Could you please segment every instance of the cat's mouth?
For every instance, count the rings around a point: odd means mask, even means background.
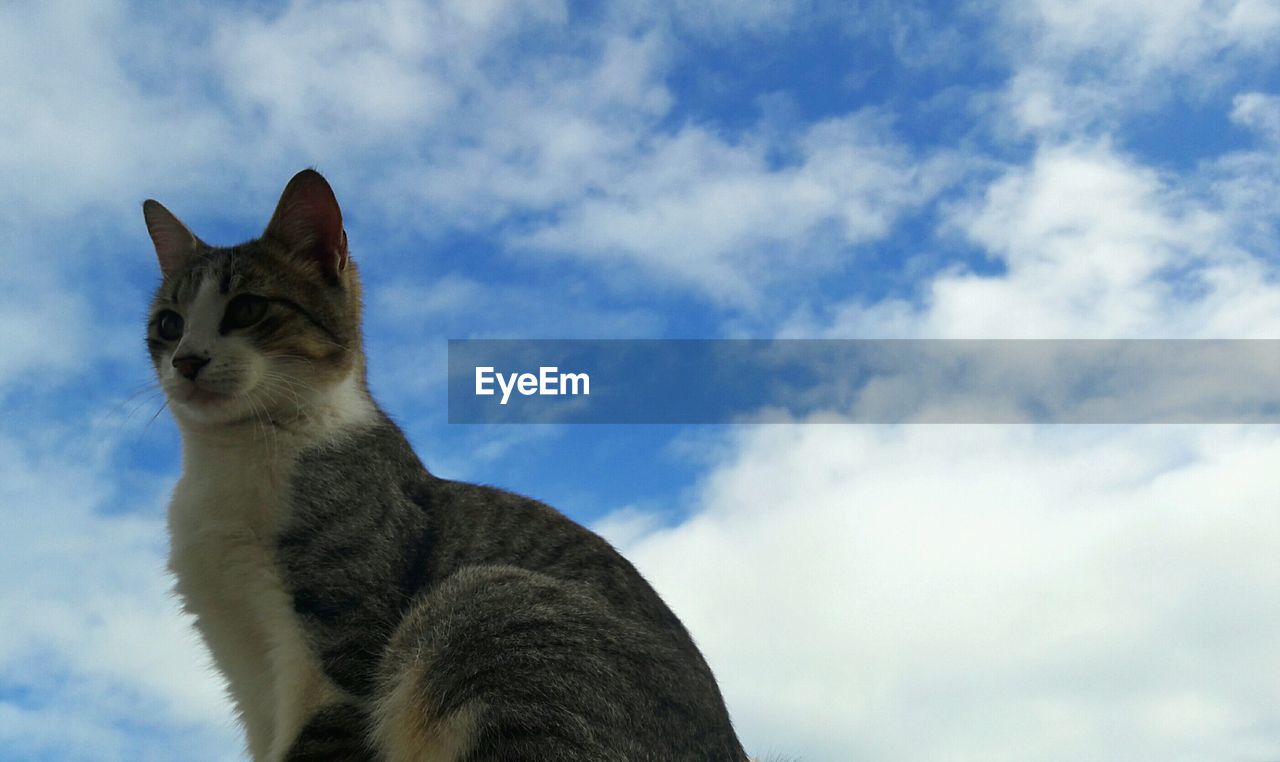
[[[194,383],[191,388],[191,392],[187,396],[184,401],[190,404],[209,405],[216,405],[225,403],[233,399],[232,395],[216,392]]]

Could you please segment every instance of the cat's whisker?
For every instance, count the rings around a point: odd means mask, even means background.
[[[300,388],[309,392],[317,392],[316,388],[300,379],[276,372],[272,371],[264,371],[262,375],[263,379],[274,381],[295,388]]]
[[[269,435],[271,439],[272,463],[276,460],[275,456],[278,451],[278,441],[279,437],[278,430],[284,426],[283,422],[277,421],[266,407],[265,403],[258,402],[269,429]]]
[[[166,396],[159,409],[152,416],[142,430],[144,434],[167,407],[169,401]]]
[[[115,436],[130,431],[134,428],[131,424],[139,412],[148,407],[164,394],[161,389],[148,390],[144,389],[131,395],[128,399],[118,401],[107,409],[95,414],[90,421],[90,427],[107,435]],[[149,426],[149,422],[131,436],[140,443]]]
[[[292,398],[295,409],[292,420],[298,420],[303,414],[305,400],[298,390],[300,386],[304,392],[309,392],[314,395],[315,391],[312,387],[282,376],[268,373],[263,375],[260,387],[269,394],[274,396],[276,392],[283,392]]]
[[[348,346],[320,336],[309,337],[318,343],[328,345],[346,352],[351,352],[352,350]]]
[[[278,447],[278,441],[275,423],[264,406],[251,400],[251,404],[255,410],[260,410],[261,414],[259,418],[265,445],[268,447],[269,456],[268,463],[275,463],[277,459]]]
[[[315,397],[315,389],[306,388],[291,384],[281,379],[275,379],[265,382],[273,392],[283,392],[292,398],[294,405],[301,406],[307,397]]]
[[[149,381],[136,384],[127,388],[125,391],[127,395],[125,398],[126,400],[144,392],[162,388],[158,379],[153,379]]]
[[[305,363],[310,366],[314,367],[314,359],[301,355],[289,353],[266,353],[265,356],[274,359],[289,361],[296,361]]]
[[[267,447],[270,461],[274,461],[277,447],[277,443],[275,439],[274,428],[268,412],[248,394],[238,394],[238,398],[244,401],[248,408],[263,445]]]
[[[130,421],[139,411],[153,403],[159,398],[165,397],[163,391],[158,390],[153,392],[137,402],[125,415],[122,424]],[[167,404],[167,398],[165,398],[165,404]]]
[[[102,414],[104,419],[119,414],[129,405],[141,397],[143,405],[152,398],[155,393],[162,393],[162,387],[156,379],[146,383],[139,384],[128,388],[125,396],[119,399]],[[137,410],[136,405],[130,412],[125,415],[126,420]]]
[[[114,419],[116,423],[123,425],[129,422],[140,409],[147,406],[164,392],[159,389],[138,391],[127,399],[119,401],[101,415],[99,422],[105,423]]]

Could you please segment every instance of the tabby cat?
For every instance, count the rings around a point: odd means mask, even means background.
[[[497,489],[441,479],[428,472],[368,391],[361,335],[361,288],[335,196],[321,174],[307,169],[290,180],[262,237],[230,248],[207,245],[159,203],[148,199],[142,208],[163,277],[150,309],[147,348],[182,435],[182,473],[170,505],[171,563],[178,592],[224,675],[254,760],[746,760],[714,678],[685,628],[638,572],[604,540],[542,503]]]

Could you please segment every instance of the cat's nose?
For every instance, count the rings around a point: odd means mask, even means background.
[[[191,380],[195,379],[202,368],[206,366],[211,360],[206,357],[201,357],[194,355],[186,355],[182,357],[175,357],[172,361],[172,365],[183,376]]]

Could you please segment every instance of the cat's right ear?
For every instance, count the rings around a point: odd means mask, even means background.
[[[151,238],[154,244],[161,271],[168,278],[182,269],[198,252],[201,242],[181,221],[157,201],[150,199],[143,202],[144,218]]]
[[[304,169],[293,177],[284,189],[275,211],[263,235],[280,243],[290,252],[317,264],[328,281],[335,284],[340,282],[342,272],[347,268],[349,260],[346,234],[343,227],[341,211],[331,186],[319,173],[312,169]]]

